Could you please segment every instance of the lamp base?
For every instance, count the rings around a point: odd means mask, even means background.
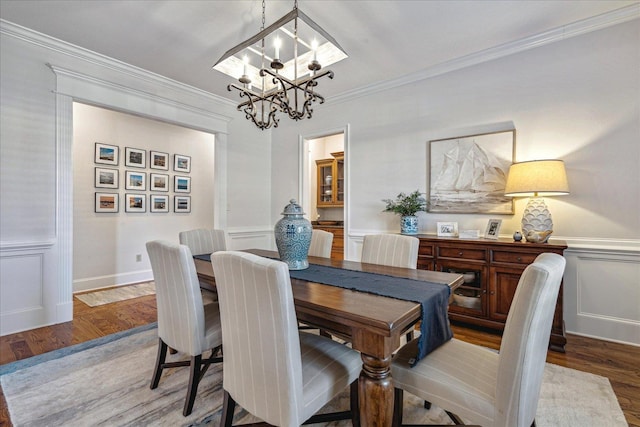
[[[553,224],[552,217],[543,198],[537,197],[539,198],[530,198],[530,199],[524,211],[521,223],[522,227],[522,234],[528,242],[537,243],[546,243],[548,239],[553,231]]]

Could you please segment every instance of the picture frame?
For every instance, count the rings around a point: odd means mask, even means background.
[[[179,213],[190,213],[191,211],[191,197],[189,196],[176,196],[178,195],[174,196],[174,212]]]
[[[169,212],[169,195],[159,195],[151,194],[150,197],[150,212],[155,213],[165,213]]]
[[[437,222],[437,237],[458,237],[458,222]]]
[[[514,162],[516,131],[512,130],[468,135],[429,141],[429,181],[428,212],[488,214],[498,214],[511,215],[515,213],[513,198],[504,196],[507,175],[510,165]]]
[[[490,219],[487,224],[487,225],[484,237],[485,239],[498,240],[499,238],[499,233],[501,225],[502,220],[500,219]]]
[[[146,168],[146,150],[142,149],[138,149],[129,147],[125,147],[125,166],[128,167]]]
[[[186,173],[190,173],[191,167],[191,157],[186,155],[174,154],[174,171]]]
[[[146,172],[129,171],[125,171],[125,176],[126,180],[125,187],[126,190],[130,190],[145,191],[146,189]]]
[[[150,160],[149,167],[152,169],[169,170],[169,154],[167,153],[156,151],[150,151]]]
[[[175,175],[174,178],[174,192],[179,193],[190,193],[191,191],[191,178],[186,176]]]
[[[146,212],[146,194],[132,193],[133,194],[125,193],[125,212],[134,213],[142,213]]]
[[[150,191],[158,191],[169,192],[169,175],[167,174],[150,173]]]
[[[119,185],[119,169],[103,168],[95,167],[95,181],[94,186],[97,188],[103,188],[118,189]]]
[[[117,213],[119,210],[119,193],[107,193],[95,192],[95,213]]]
[[[103,164],[117,166],[119,161],[119,147],[117,146],[95,142],[95,147],[94,162],[97,164]]]

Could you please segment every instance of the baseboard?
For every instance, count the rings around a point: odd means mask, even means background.
[[[153,280],[153,275],[151,270],[143,270],[133,272],[118,274],[101,276],[89,278],[74,280],[73,285],[73,293],[96,290],[109,287],[121,286]]]

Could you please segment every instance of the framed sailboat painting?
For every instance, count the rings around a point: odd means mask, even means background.
[[[513,198],[504,196],[504,191],[509,167],[513,163],[515,154],[515,129],[504,131],[463,136],[429,141],[429,164],[430,168],[429,197],[428,212],[500,214],[514,214]]]

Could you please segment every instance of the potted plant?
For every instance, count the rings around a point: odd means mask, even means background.
[[[428,204],[426,200],[418,190],[417,190],[409,194],[405,194],[404,192],[399,193],[395,199],[383,199],[382,201],[386,203],[385,212],[392,212],[401,216],[401,234],[418,234],[418,219],[416,215],[417,211],[426,211]]]

